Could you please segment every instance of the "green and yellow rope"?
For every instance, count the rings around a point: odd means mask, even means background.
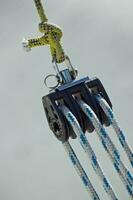
[[[48,20],[44,11],[42,4],[40,0],[34,0],[36,8],[37,8],[38,14],[41,20],[41,22],[47,22]]]
[[[45,45],[49,45],[52,57],[52,60],[58,62],[56,63],[61,63],[65,61],[65,54],[63,48],[62,49],[61,39],[63,35],[61,28],[56,25],[49,23],[45,13],[42,5],[41,0],[34,0],[35,5],[37,9],[39,17],[40,17],[41,23],[39,25],[39,31],[44,34],[42,35],[44,36],[32,39],[29,39],[27,45],[28,48],[31,48],[40,46]]]

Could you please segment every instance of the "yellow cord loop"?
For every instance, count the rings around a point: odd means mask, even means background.
[[[61,44],[61,39],[63,35],[63,33],[60,27],[57,27],[59,26],[47,22],[48,20],[46,16],[42,5],[41,0],[34,0],[41,22],[39,25],[39,31],[44,34],[42,37],[37,38],[33,39],[29,39],[28,42],[28,47],[31,48],[40,46],[44,45],[48,45],[50,46],[51,56],[52,54],[52,59],[58,63],[61,63],[65,61],[65,54]]]

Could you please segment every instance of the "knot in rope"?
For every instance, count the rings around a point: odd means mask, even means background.
[[[54,24],[46,22],[41,22],[39,25],[39,31],[42,33],[44,33],[44,37],[43,35],[42,40],[49,45],[50,45],[50,49],[52,57],[52,59],[58,63],[60,63],[64,61],[65,61],[65,54],[61,44],[61,39],[63,35],[63,33],[61,29],[61,28]]]

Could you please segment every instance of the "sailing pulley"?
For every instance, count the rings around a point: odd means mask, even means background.
[[[49,127],[56,137],[61,142],[81,179],[92,200],[99,200],[103,198],[96,192],[94,183],[91,183],[90,179],[76,155],[70,143],[70,139],[75,139],[77,138],[91,164],[96,174],[101,182],[106,193],[111,200],[118,200],[117,194],[109,181],[102,168],[89,141],[86,136],[88,132],[90,133],[95,131],[105,151],[109,157],[119,177],[126,189],[130,199],[133,200],[133,178],[132,174],[125,165],[118,150],[111,139],[105,127],[112,126],[130,162],[133,168],[133,153],[129,145],[123,132],[115,118],[111,101],[103,85],[97,77],[91,78],[87,76],[77,80],[78,72],[72,64],[68,56],[63,49],[61,41],[63,34],[61,28],[56,25],[49,22],[42,5],[41,0],[33,0],[37,9],[40,20],[39,29],[43,36],[32,39],[23,39],[22,43],[23,47],[26,51],[30,51],[34,47],[46,45],[49,46],[52,58],[52,63],[55,73],[53,74],[49,74],[44,80],[45,85],[50,89],[49,93],[43,96],[42,100],[44,109],[49,126]],[[48,83],[51,78],[54,78],[56,83],[53,86]],[[63,66],[66,69],[60,69],[62,65]]]

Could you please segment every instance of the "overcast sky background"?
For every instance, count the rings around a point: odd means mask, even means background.
[[[20,42],[23,36],[27,38],[38,36],[38,27],[39,19],[32,0],[12,0],[14,1],[6,0],[4,1],[0,0],[0,122],[1,120],[0,132],[0,200],[9,200],[73,200],[90,199],[67,157],[61,144],[53,135],[48,126],[41,101],[42,96],[49,92],[42,83],[45,76],[53,71],[50,61],[51,59],[48,47],[41,47],[33,50],[29,53],[24,52]],[[133,110],[133,41],[133,0],[69,0],[64,1],[60,0],[45,0],[45,6],[49,20],[61,26],[64,31],[64,36],[63,41],[65,50],[71,58],[72,62],[78,69],[81,77],[88,75],[91,77],[98,76],[105,86],[111,99],[118,119],[125,132],[130,144],[133,148],[132,126],[133,122],[132,114]],[[120,200],[125,200],[129,199],[126,191],[115,171],[110,161],[104,151],[95,133],[88,136],[103,168],[115,189]],[[101,199],[109,200],[101,185],[90,164],[77,141],[72,141],[72,143],[85,167],[85,168]],[[128,168],[131,169],[127,159],[115,136],[113,130],[109,129],[111,137],[120,150],[122,158]]]

